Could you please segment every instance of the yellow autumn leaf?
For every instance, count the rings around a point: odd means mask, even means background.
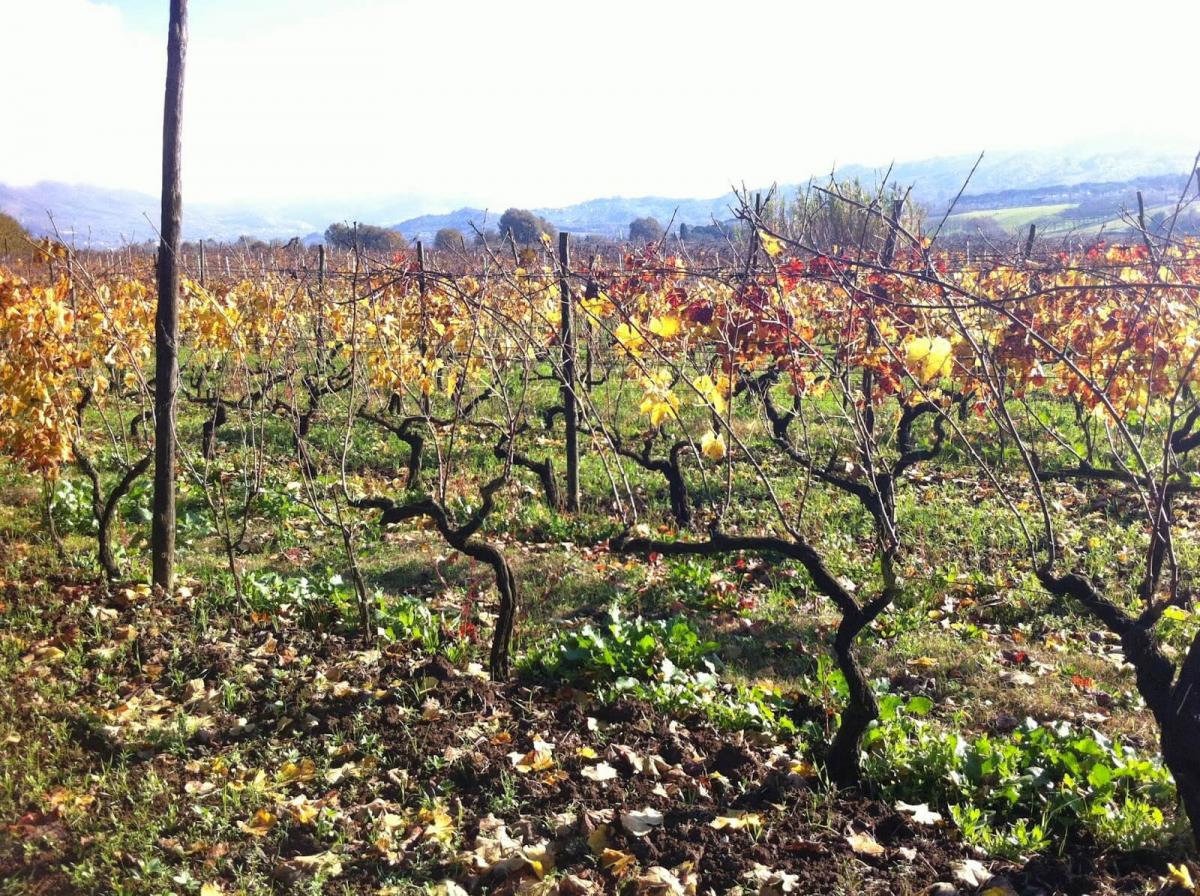
[[[692,385],[705,401],[709,403],[717,414],[723,414],[726,409],[726,401],[724,392],[710,375],[705,374],[693,379]]]
[[[535,748],[524,754],[517,752],[510,753],[509,758],[515,770],[522,774],[526,774],[532,771],[543,771],[553,768],[554,762],[550,747],[535,740]]]
[[[655,317],[651,319],[649,326],[650,332],[663,339],[671,339],[678,335],[681,329],[681,323],[679,318],[673,314],[662,317]]]
[[[620,346],[631,355],[637,356],[645,346],[645,341],[639,330],[626,322],[622,322],[614,332],[614,337]]]
[[[1188,890],[1200,892],[1193,880],[1189,867],[1185,864],[1175,865],[1168,862],[1168,879],[1170,883]]]
[[[726,828],[733,830],[739,830],[745,828],[758,829],[762,827],[763,821],[760,815],[756,813],[738,813],[731,815],[718,816],[709,822],[709,826],[718,830]]]
[[[32,661],[46,663],[55,662],[62,659],[65,655],[64,651],[57,647],[53,646],[37,648],[32,655]]]
[[[520,856],[531,869],[539,880],[554,868],[553,855],[545,843],[544,843],[536,846],[523,847],[520,851]]]
[[[320,806],[315,803],[308,801],[305,797],[301,796],[293,800],[288,802],[287,806],[293,818],[299,823],[305,825],[311,824],[318,816],[320,812]]]
[[[587,843],[593,854],[598,856],[608,849],[610,828],[608,824],[600,824],[587,836]]]
[[[614,875],[619,877],[629,871],[636,861],[633,855],[609,848],[603,850],[599,857],[602,867]]]
[[[249,822],[239,822],[238,826],[244,832],[257,837],[265,836],[277,821],[277,816],[265,808],[258,810]]]
[[[885,854],[885,850],[868,832],[848,834],[845,838],[854,853],[874,857],[879,857]]]
[[[453,841],[455,831],[453,819],[443,804],[439,803],[431,807],[425,808],[418,811],[414,820],[422,827],[424,840],[433,841],[449,844]]]
[[[298,764],[287,760],[279,770],[277,777],[281,783],[306,782],[314,779],[316,774],[315,762],[310,758],[302,758]]]
[[[909,340],[905,346],[905,364],[909,371],[922,383],[928,383],[950,373],[952,356],[952,345],[948,339],[938,336],[933,337],[917,337]]]
[[[727,448],[723,436],[710,430],[703,435],[701,439],[701,449],[703,454],[708,458],[714,461],[720,461],[727,455]]]
[[[639,412],[650,416],[651,425],[657,427],[669,416],[677,412],[679,405],[679,400],[670,389],[671,377],[670,370],[663,369],[652,375],[643,378],[644,398],[639,408]]]
[[[764,250],[769,256],[774,257],[780,254],[783,248],[779,239],[765,232],[759,231],[760,242]]]

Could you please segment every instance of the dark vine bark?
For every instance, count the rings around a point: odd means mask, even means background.
[[[1091,580],[1075,572],[1057,576],[1043,568],[1037,573],[1042,585],[1055,596],[1073,598],[1090,614],[1121,639],[1122,653],[1135,670],[1136,686],[1158,724],[1163,762],[1175,778],[1178,795],[1189,820],[1195,841],[1200,846],[1200,634],[1194,639],[1185,658],[1178,668],[1164,654],[1153,630],[1167,604],[1153,605],[1138,617],[1131,616],[1104,595]]]
[[[381,413],[374,413],[363,407],[356,412],[359,418],[378,425],[408,446],[409,452],[406,468],[405,489],[410,490],[418,489],[424,466],[425,437],[420,428],[427,426],[450,426],[454,421],[449,418],[437,418],[425,413],[392,419]],[[491,388],[486,388],[459,409],[456,416],[459,420],[467,420],[483,402],[493,394]],[[401,396],[393,393],[388,404],[387,413],[398,415],[401,408]]]
[[[529,470],[537,476],[541,485],[546,505],[553,510],[560,511],[564,508],[552,459],[548,455],[544,461],[537,461],[518,451],[511,450],[511,462],[515,465]],[[494,447],[494,455],[501,460],[510,457],[510,447],[507,439],[503,439]]]
[[[857,658],[855,644],[858,636],[893,599],[889,596],[876,600],[858,613],[844,614],[836,634],[833,646],[835,659],[847,683],[849,698],[841,716],[841,720],[826,757],[826,768],[831,780],[840,786],[852,786],[859,783],[861,775],[860,760],[862,739],[869,727],[879,717],[879,706],[873,690]]]
[[[863,605],[833,576],[814,547],[805,540],[766,536],[739,536],[713,532],[706,541],[662,541],[627,537],[616,541],[613,549],[623,553],[712,556],[724,553],[749,552],[772,554],[797,561],[806,569],[817,591],[832,601],[843,614],[831,649],[848,686],[848,699],[824,762],[831,780],[840,786],[856,786],[861,778],[860,754],[863,735],[879,715],[877,699],[854,650],[859,636],[900,594],[894,570],[899,551],[895,518],[895,489],[905,471],[934,457],[942,450],[945,440],[944,419],[940,407],[925,401],[902,409],[894,437],[900,455],[890,468],[878,468],[862,481],[835,473],[831,467],[818,465],[793,446],[788,436],[789,424],[798,417],[799,403],[785,413],[777,409],[770,396],[771,376],[764,375],[747,383],[746,389],[761,397],[775,441],[786,455],[822,481],[856,497],[872,517],[878,547],[883,586],[877,596]],[[933,417],[933,438],[927,447],[920,447],[915,434],[916,423],[927,414]]]
[[[227,422],[228,414],[224,403],[218,400],[212,416],[204,422],[202,429],[202,451],[204,459],[210,461],[214,458],[216,449],[216,437],[218,429]]]
[[[153,452],[148,453],[127,468],[110,493],[105,498],[100,473],[94,463],[78,443],[73,448],[77,464],[89,481],[92,489],[92,512],[97,524],[97,557],[106,579],[110,585],[120,580],[122,573],[113,553],[112,542],[112,528],[119,502],[127,495],[138,478],[146,473],[154,457]]]
[[[416,428],[424,424],[426,418],[419,416],[409,416],[393,421],[383,416],[363,410],[358,413],[360,418],[376,424],[406,444],[409,450],[406,468],[405,488],[411,490],[419,487],[420,477],[423,470],[424,436]]]
[[[461,553],[492,567],[499,596],[499,609],[491,646],[489,669],[492,680],[505,680],[510,674],[510,649],[519,603],[518,583],[503,551],[498,547],[476,536],[479,529],[495,507],[495,493],[508,481],[506,474],[491,481],[482,488],[482,504],[462,526],[454,526],[445,508],[431,496],[397,505],[389,498],[373,497],[354,500],[353,507],[382,510],[380,522],[386,525],[422,517],[430,519],[445,542]]]
[[[692,521],[692,504],[682,470],[682,459],[690,443],[684,441],[678,441],[671,445],[666,458],[653,458],[650,453],[653,446],[653,439],[649,438],[644,441],[640,452],[632,450],[614,437],[613,442],[614,448],[619,455],[632,460],[645,470],[659,474],[666,480],[672,515],[680,528],[690,528]]]
[[[623,537],[614,541],[612,547],[619,553],[644,555],[655,553],[667,556],[710,556],[745,552],[779,556],[799,562],[806,570],[816,589],[831,600],[844,615],[834,643],[834,654],[849,686],[849,698],[838,729],[824,762],[831,778],[838,786],[855,786],[860,780],[860,743],[867,728],[878,716],[878,705],[853,648],[855,638],[892,601],[890,592],[861,607],[848,589],[842,585],[827,567],[817,551],[806,541],[770,536],[744,536],[713,532],[706,541],[665,541],[646,538]]]

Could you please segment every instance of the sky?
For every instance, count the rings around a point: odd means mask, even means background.
[[[392,195],[420,196],[432,212],[467,203],[482,206],[556,206],[599,196],[717,196],[739,183],[795,182],[847,163],[881,164],[941,155],[1046,147],[1101,138],[1200,145],[1193,42],[1200,31],[1200,2],[1036,0],[931,2],[704,0],[506,0],[190,0],[184,129],[184,200],[241,204]],[[167,0],[0,0],[0,78],[5,137],[0,140],[0,182],[63,181],[158,192]]]

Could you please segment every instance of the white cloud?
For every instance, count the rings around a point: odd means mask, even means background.
[[[1175,38],[1200,29],[1200,4],[1075,2],[884,2],[845,0],[839,3],[617,0],[605,3],[340,0],[263,0],[254,4],[192,0],[184,131],[186,196],[196,201],[380,195],[411,192],[473,198],[490,206],[559,204],[609,194],[717,195],[733,183],[799,179],[833,164],[1060,144],[1078,138],[1129,131],[1144,140],[1200,135],[1191,113],[1194,64]],[[153,189],[157,186],[165,35],[151,34],[136,20],[143,3],[73,0],[0,0],[6,50],[0,57],[0,83],[24,85],[4,102],[9,135],[0,145],[0,180],[49,178]]]

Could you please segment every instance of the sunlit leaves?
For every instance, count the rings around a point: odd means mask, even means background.
[[[666,316],[652,318],[649,324],[649,331],[656,336],[663,340],[669,340],[678,336],[681,331],[682,326],[680,318],[675,315],[671,314]]]
[[[909,340],[905,346],[905,365],[921,383],[927,384],[949,374],[952,360],[953,346],[949,340],[940,336],[919,337]]]
[[[669,417],[675,415],[679,408],[679,399],[671,390],[672,372],[664,368],[649,376],[644,377],[642,382],[644,391],[643,400],[639,408],[640,413],[649,415],[651,425],[656,427]]]
[[[641,331],[627,322],[621,322],[615,330],[614,337],[619,346],[631,355],[636,356],[640,354],[646,343]]]
[[[727,448],[723,436],[710,430],[703,435],[701,439],[701,450],[705,457],[714,461],[720,461],[726,456]]]
[[[760,244],[766,253],[772,257],[778,256],[783,250],[782,242],[779,239],[764,231],[758,233]]]
[[[268,834],[278,821],[278,816],[265,807],[257,811],[247,822],[239,822],[239,828],[246,833],[256,837],[263,837]]]
[[[708,374],[702,374],[692,380],[692,385],[702,399],[710,405],[713,411],[719,415],[724,413],[726,409],[726,399],[728,392],[728,379],[722,376],[720,385]]]

